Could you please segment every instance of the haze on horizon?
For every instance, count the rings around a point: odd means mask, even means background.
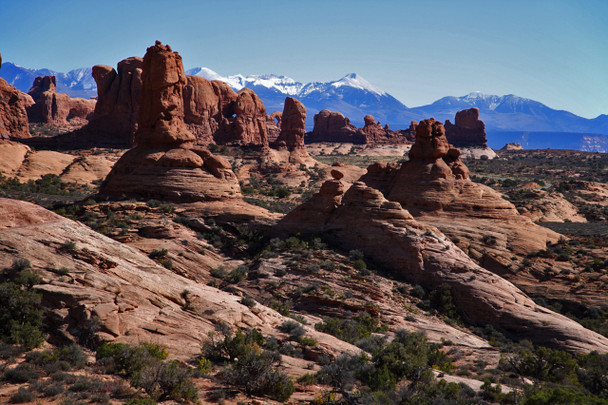
[[[219,2],[188,0],[170,2],[158,0],[124,2],[108,0],[103,3],[69,0],[19,2],[0,0],[0,51],[4,60],[29,68],[47,68],[62,72],[98,64],[114,65],[125,57],[142,55],[157,39],[169,44],[182,55],[185,68],[205,66],[223,75],[276,73],[302,82],[335,80],[353,71],[410,107],[428,104],[444,96],[461,96],[474,91],[495,95],[514,94],[542,102],[552,108],[566,110],[589,119],[608,112],[608,50],[607,1],[546,0],[497,2],[479,1],[378,1],[373,6],[363,1],[316,1],[296,2],[230,0]]]

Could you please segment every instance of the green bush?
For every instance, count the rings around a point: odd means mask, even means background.
[[[27,391],[22,387],[20,387],[16,393],[11,396],[9,402],[12,403],[25,403],[34,401],[35,397],[36,396],[32,393]]]
[[[384,330],[386,329],[380,325],[378,320],[367,313],[360,313],[356,319],[347,320],[343,319],[327,317],[323,319],[323,322],[315,324],[315,329],[322,332],[330,334],[340,339],[350,343],[354,343],[364,338],[371,336],[372,332],[376,332]]]
[[[264,351],[257,353],[251,351],[240,357],[225,373],[226,382],[234,386],[240,387],[249,395],[254,395],[267,396],[278,401],[284,402],[291,396],[294,391],[294,387],[293,383],[288,376],[284,373],[275,369],[275,365],[280,362],[280,355],[275,352]]]
[[[40,277],[29,270],[29,261],[22,259],[16,259],[11,268],[4,271],[0,285],[0,340],[9,343],[23,345],[27,350],[41,345],[43,338],[40,328],[42,326],[43,312],[40,307],[41,295],[32,289],[33,285],[41,282]]]

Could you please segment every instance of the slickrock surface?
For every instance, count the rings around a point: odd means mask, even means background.
[[[136,147],[127,152],[117,163],[100,188],[100,194],[114,197],[131,196],[167,199],[181,201],[221,200],[240,197],[240,187],[229,163],[224,159],[214,155],[204,148],[193,146],[196,139],[184,122],[184,112],[182,90],[186,83],[186,79],[180,55],[158,42],[148,49],[143,61],[141,97],[138,129],[135,135]]]
[[[538,344],[548,345],[572,352],[608,351],[608,339],[583,327],[570,319],[539,306],[509,282],[476,264],[436,228],[415,220],[399,203],[386,200],[381,192],[360,182],[355,183],[344,195],[340,193],[339,179],[326,182],[325,190],[286,216],[279,224],[279,229],[290,232],[313,231],[322,232],[345,249],[359,249],[369,258],[394,272],[396,276],[432,289],[444,283],[451,287],[455,305],[468,320],[478,324],[492,324],[507,331],[519,339],[529,339]]]
[[[445,123],[446,139],[452,144],[458,147],[467,147],[474,146],[487,147],[487,141],[485,127],[485,123],[479,119],[479,108],[469,108],[471,109],[462,110],[457,112],[455,118],[455,122],[453,125],[448,119]]]
[[[118,158],[113,154],[96,155],[86,151],[79,155],[75,155],[53,151],[34,151],[29,147],[21,143],[10,141],[0,141],[0,173],[6,177],[15,177],[21,181],[36,180],[47,174],[54,174],[59,176],[63,182],[74,182],[80,184],[90,184],[95,181],[103,180],[107,175]]]
[[[239,297],[180,276],[161,266],[137,250],[95,232],[83,225],[59,216],[36,205],[16,200],[0,199],[0,250],[6,253],[0,255],[0,268],[10,267],[16,258],[30,259],[33,269],[42,276],[44,283],[34,287],[43,295],[42,304],[52,333],[51,340],[61,341],[71,340],[83,343],[105,340],[136,344],[150,342],[167,347],[172,356],[187,360],[200,353],[200,347],[208,338],[208,334],[220,322],[244,328],[257,328],[265,335],[278,333],[274,328],[289,319],[261,305],[250,308],[239,303]],[[355,347],[330,336],[321,333],[308,326],[307,333],[316,340],[326,354],[359,351]],[[60,276],[53,271],[64,267],[69,270],[68,275]],[[66,249],[61,246],[70,241],[75,243],[74,249]],[[187,309],[183,291],[188,291],[190,304]],[[87,327],[95,324],[99,325],[96,330]]]
[[[96,104],[96,100],[87,100],[80,98],[72,98],[66,94],[56,93],[56,76],[39,76],[35,80],[31,88],[28,93],[32,98],[35,103],[27,108],[28,116],[30,122],[40,122],[60,126],[67,126],[69,122],[72,126],[84,125],[92,118]]]
[[[29,138],[30,136],[28,120],[26,108],[28,99],[31,101],[31,97],[23,94],[13,86],[9,85],[5,80],[0,78],[0,140],[12,138]]]
[[[540,188],[535,182],[531,184],[538,187],[531,188],[529,184],[522,187],[522,201],[518,203],[518,211],[523,215],[535,222],[587,222],[586,218],[580,214],[574,205],[564,198],[563,194],[556,192],[549,192]]]

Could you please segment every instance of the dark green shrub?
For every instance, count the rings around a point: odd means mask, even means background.
[[[410,291],[410,295],[417,298],[422,299],[426,296],[426,292],[424,288],[422,286],[418,285],[415,285]]]
[[[64,392],[64,387],[61,385],[54,384],[56,385],[50,385],[44,388],[43,391],[43,395],[46,397],[53,397],[63,392]]]
[[[299,340],[305,334],[305,330],[299,322],[288,320],[281,324],[278,328],[281,332],[288,334],[291,340]]]
[[[230,384],[241,388],[249,395],[254,395],[267,396],[278,401],[286,401],[294,391],[294,387],[293,383],[286,374],[275,369],[274,366],[280,362],[280,355],[275,352],[263,351],[260,353],[250,352],[241,357],[225,372],[226,382]]]
[[[131,382],[135,387],[142,388],[152,398],[158,401],[175,400],[195,401],[198,397],[198,392],[190,378],[192,374],[191,370],[175,361],[168,362],[157,362],[144,368],[132,377]]]
[[[11,396],[9,402],[12,403],[25,403],[34,401],[35,397],[36,396],[32,393],[27,391],[22,387],[20,387],[16,393]]]
[[[37,380],[41,377],[41,373],[33,366],[27,363],[23,363],[13,368],[5,371],[3,378],[4,379],[12,383],[24,383]]]
[[[322,332],[330,334],[342,340],[353,343],[367,337],[371,336],[372,332],[377,332],[385,329],[380,325],[378,320],[367,313],[360,313],[356,319],[347,320],[336,318],[327,317],[323,319],[323,322],[315,324],[315,329]]]

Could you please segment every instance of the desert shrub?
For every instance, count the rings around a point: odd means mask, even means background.
[[[168,253],[168,251],[167,249],[163,249],[157,250],[159,249],[154,249],[149,255],[150,258],[155,259],[166,257]]]
[[[280,356],[277,352],[264,351],[257,353],[251,351],[241,357],[225,372],[226,382],[230,384],[241,388],[249,395],[256,395],[267,396],[278,401],[286,401],[294,391],[294,384],[286,374],[274,368],[280,361]]]
[[[53,397],[60,394],[61,393],[65,390],[63,386],[58,384],[54,384],[48,386],[44,388],[42,392],[45,397]]]
[[[37,380],[41,377],[41,373],[37,369],[37,368],[31,365],[26,363],[22,363],[15,367],[4,372],[3,379],[12,383],[23,383]]]
[[[125,405],[157,405],[157,403],[155,400],[148,398],[131,398],[125,402]]]
[[[145,344],[137,346],[131,346],[119,343],[105,343],[97,349],[96,356],[98,363],[105,367],[106,371],[124,376],[134,387],[142,389],[155,400],[166,400],[171,399],[175,400],[194,401],[198,395],[197,391],[190,379],[192,370],[173,361],[165,362],[168,354],[164,347],[152,344]]]
[[[451,319],[459,320],[459,315],[456,307],[453,302],[452,295],[451,287],[446,284],[442,284],[437,288],[432,291],[429,295],[430,305],[439,312]]]
[[[245,332],[238,330],[234,334],[227,324],[219,325],[219,333],[209,333],[210,340],[203,345],[202,350],[202,356],[214,362],[222,362],[227,360],[231,361],[248,353],[254,350],[254,347],[264,345],[264,338],[257,329],[251,329]]]
[[[144,368],[131,378],[132,385],[136,387],[141,388],[153,399],[158,401],[173,400],[195,401],[198,397],[197,390],[190,378],[192,374],[191,370],[175,361],[163,362],[157,361],[152,364]]]
[[[34,401],[35,397],[34,393],[29,392],[22,387],[20,387],[16,393],[11,396],[9,402],[12,403],[25,403]]]
[[[520,375],[534,378],[538,380],[558,383],[577,382],[576,370],[578,366],[575,358],[567,352],[543,347],[534,347],[528,342],[525,347],[521,349],[512,357],[502,363],[502,368],[506,370],[515,372]]]
[[[287,333],[291,340],[299,340],[305,334],[305,330],[299,322],[288,320],[281,324],[278,329],[282,332]]]
[[[241,265],[229,272],[222,266],[210,270],[210,275],[214,277],[219,278],[231,284],[235,284],[243,280],[247,277],[248,269],[246,265]]]
[[[426,296],[426,292],[424,288],[422,286],[418,285],[415,285],[410,291],[410,295],[417,298],[422,299]]]
[[[256,305],[256,301],[254,299],[249,296],[244,296],[239,302],[244,305],[250,308],[254,307]]]
[[[315,324],[315,329],[322,332],[330,334],[342,340],[352,343],[371,336],[372,332],[377,332],[385,330],[383,327],[381,327],[378,320],[367,313],[361,313],[354,319],[343,319],[327,317],[323,319],[323,322]]]
[[[33,285],[41,282],[40,277],[29,270],[29,261],[22,259],[16,259],[11,268],[5,270],[0,285],[0,340],[7,343],[23,345],[27,350],[42,344],[43,338],[40,328],[42,324],[43,312],[40,308],[41,295],[32,289]]]

